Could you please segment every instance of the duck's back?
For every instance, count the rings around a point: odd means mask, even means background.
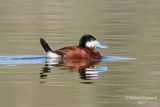
[[[65,47],[55,51],[56,53],[60,55],[66,59],[74,59],[89,60],[93,60],[91,59],[95,60],[99,60],[101,58],[100,53],[95,50],[93,50],[89,48],[83,48],[78,46],[74,46],[72,47]]]

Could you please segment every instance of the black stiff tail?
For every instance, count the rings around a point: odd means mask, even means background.
[[[52,51],[52,50],[46,41],[42,38],[40,38],[40,42],[42,47],[44,48],[45,52]]]

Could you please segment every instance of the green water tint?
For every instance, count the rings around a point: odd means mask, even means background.
[[[72,46],[77,45],[80,37],[85,34],[92,34],[102,43],[107,44],[108,48],[104,49],[98,50],[102,55],[110,55],[114,57],[132,58],[136,58],[136,60],[123,60],[113,61],[114,58],[107,62],[103,61],[95,67],[108,67],[107,72],[104,72],[95,80],[88,81],[80,79],[80,74],[74,71],[68,72],[69,70],[63,67],[53,67],[50,73],[48,73],[47,79],[40,79],[40,70],[44,66],[46,59],[41,58],[38,60],[32,59],[23,59],[24,63],[34,61],[32,62],[38,64],[22,64],[0,65],[0,107],[81,107],[137,107],[135,106],[146,107],[148,106],[153,107],[159,107],[160,89],[159,80],[160,82],[160,48],[159,50],[160,42],[160,21],[159,16],[160,4],[160,0],[105,0],[74,0],[46,0],[42,1],[36,0],[0,0],[0,56],[6,56],[23,54],[32,55],[43,55],[45,54],[39,43],[39,38],[45,38],[54,50],[67,46]],[[140,96],[149,97],[154,97],[158,99],[145,101],[137,100]],[[23,60],[19,60],[21,64]],[[81,83],[86,82],[86,85]]]

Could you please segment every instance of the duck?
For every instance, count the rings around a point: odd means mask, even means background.
[[[107,45],[105,45],[99,42],[93,35],[89,34],[86,34],[82,36],[79,41],[79,44],[75,46],[70,46],[61,48],[56,50],[52,50],[47,42],[42,38],[40,38],[40,43],[46,53],[47,57],[47,58],[58,59],[56,58],[60,59],[59,58],[70,60],[78,60],[76,61],[81,60],[99,60],[101,59],[101,55],[100,52],[97,51],[96,48],[107,48]]]

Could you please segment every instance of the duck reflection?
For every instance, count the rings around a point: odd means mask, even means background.
[[[75,71],[79,73],[80,79],[87,80],[97,79],[100,73],[107,71],[107,67],[94,67],[100,63],[100,61],[84,60],[74,60],[68,59],[70,60],[64,59],[66,60],[60,59],[54,59],[48,58],[41,70],[42,72],[40,74],[40,78],[42,79],[46,79],[48,75],[51,71],[53,69],[56,67],[60,68],[58,69],[62,69],[66,70],[66,69],[71,72],[75,72]]]

